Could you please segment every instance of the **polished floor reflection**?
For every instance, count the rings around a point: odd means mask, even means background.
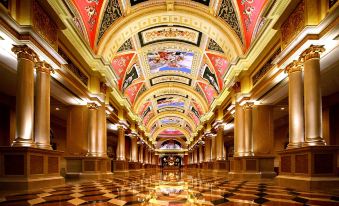
[[[206,172],[194,172],[164,171],[160,172],[150,171],[145,171],[141,172],[133,172],[121,174],[115,174],[113,178],[72,184],[29,192],[24,194],[8,195],[0,199],[0,205],[10,206],[31,205],[58,206],[89,205],[111,206],[112,205],[220,205],[270,205],[274,206],[295,205],[339,205],[339,196],[328,194],[301,192],[290,189],[277,186],[271,181],[256,182],[246,181],[229,181],[226,176],[220,173]]]

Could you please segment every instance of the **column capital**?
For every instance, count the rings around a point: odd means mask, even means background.
[[[98,105],[96,103],[92,102],[91,103],[87,103],[88,108],[91,110],[97,110],[98,109]]]
[[[33,61],[37,61],[39,60],[38,56],[35,52],[35,51],[31,49],[31,48],[26,45],[14,45],[12,49],[11,49],[17,56],[17,58],[21,58],[26,59]]]
[[[288,74],[295,72],[304,70],[303,69],[303,64],[299,61],[295,60],[293,61],[289,64],[287,65],[285,69],[285,73],[289,73]]]
[[[299,61],[303,62],[309,60],[309,59],[318,58],[318,59],[320,58],[320,54],[325,51],[324,45],[311,45],[311,46],[301,53],[300,58],[299,56]]]
[[[38,72],[41,72],[49,74],[52,73],[50,72],[54,73],[54,69],[52,68],[50,64],[49,64],[45,61],[38,61],[37,63],[36,61],[35,68]]]
[[[253,108],[254,104],[253,102],[246,102],[243,106],[244,109],[247,110],[251,110]]]

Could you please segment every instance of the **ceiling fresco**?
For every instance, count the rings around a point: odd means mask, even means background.
[[[107,47],[107,42],[114,41],[121,42],[116,48],[105,48],[110,51],[109,60],[110,66],[117,80],[116,88],[127,101],[130,108],[140,119],[139,124],[145,128],[146,133],[150,134],[150,139],[156,140],[156,135],[184,136],[186,140],[190,141],[192,135],[197,129],[201,122],[202,117],[208,112],[215,99],[217,99],[225,89],[225,80],[228,74],[231,63],[238,56],[231,57],[229,48],[224,45],[238,44],[245,55],[263,23],[261,16],[268,0],[225,0],[215,1],[203,0],[185,1],[184,6],[201,7],[201,11],[209,15],[230,31],[229,35],[233,35],[237,42],[228,42],[219,45],[221,41],[213,35],[213,31],[195,29],[188,20],[184,23],[173,18],[174,23],[166,23],[165,16],[163,23],[155,26],[133,27],[118,39],[106,39],[109,33],[126,18],[134,12],[162,4],[162,1],[133,0],[129,1],[107,0],[65,0],[73,13],[74,17],[73,23],[94,54],[102,47]],[[215,12],[215,16],[210,14],[208,7]],[[157,21],[154,17],[148,21]],[[184,1],[173,1],[179,4]]]

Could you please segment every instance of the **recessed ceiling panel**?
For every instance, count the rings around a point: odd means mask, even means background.
[[[148,1],[146,0],[130,0],[131,6],[134,6],[140,3]]]
[[[191,79],[184,76],[176,75],[163,75],[161,76],[155,77],[151,79],[150,78],[150,82],[151,86],[153,86],[157,84],[163,83],[167,83],[172,82],[184,84],[190,86],[192,81]]]
[[[196,46],[200,46],[200,44],[202,33],[196,30],[187,27],[179,26],[157,26],[159,27],[155,27],[147,29],[138,33],[140,43],[142,47],[149,44],[161,42],[172,41],[176,41],[183,42],[195,45]]]
[[[155,74],[159,72],[174,71],[190,74],[192,70],[192,64],[194,53],[192,52],[188,52],[177,50],[164,50],[160,51],[157,51],[148,53],[147,56],[148,63],[150,68],[150,72],[151,74]]]
[[[193,1],[203,4],[207,6],[209,6],[210,0],[193,0]]]

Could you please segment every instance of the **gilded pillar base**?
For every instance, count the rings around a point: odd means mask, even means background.
[[[339,150],[339,146],[311,146],[309,147],[305,147],[293,149],[286,150],[279,153],[281,164],[280,162],[279,175],[277,179],[280,186],[293,188],[306,191],[319,190],[328,191],[329,188],[339,188],[339,178],[337,175],[337,151]]]
[[[127,172],[129,168],[128,162],[125,160],[113,160],[113,172]]]
[[[23,139],[18,137],[18,138],[15,139],[12,144],[12,147],[29,147],[36,148],[37,146],[35,142],[31,139]]]
[[[88,180],[93,179],[108,178],[112,176],[111,161],[109,158],[101,157],[78,156],[77,156],[67,156],[69,157],[65,157],[66,163],[66,178],[83,179],[85,180],[90,179]]]
[[[216,170],[229,171],[229,161],[227,160],[217,160],[213,162],[213,169]]]
[[[304,142],[303,145],[304,147],[311,146],[326,146],[326,143],[322,137],[318,137],[314,138],[307,138],[307,142]]]
[[[39,149],[41,148],[19,147],[0,147],[0,168],[4,168],[0,173],[0,189],[13,190],[29,190],[36,189],[48,186],[52,186],[61,185],[65,183],[65,179],[60,174],[60,160],[62,152],[58,151]]]
[[[128,165],[128,169],[131,170],[138,170],[142,169],[141,163],[137,162],[129,162]]]
[[[45,149],[48,150],[52,150],[52,146],[50,144],[36,143],[37,148]]]
[[[230,170],[229,175],[230,179],[250,179],[248,180],[254,179],[269,178],[273,178],[277,175],[274,171],[274,156],[246,156],[244,157],[235,157],[231,159],[230,160]]]
[[[296,143],[290,142],[287,147],[287,149],[291,149],[298,148],[302,147],[304,144],[305,143],[301,142]]]

